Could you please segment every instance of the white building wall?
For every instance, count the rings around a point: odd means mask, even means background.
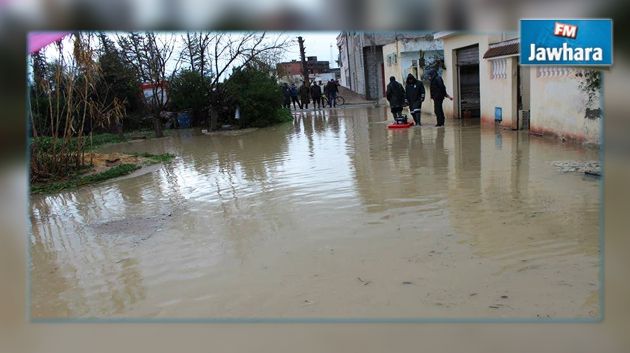
[[[601,144],[600,138],[602,121],[601,98],[599,94],[589,106],[587,93],[580,89],[580,69],[565,67],[532,67],[528,70],[522,70],[523,74],[529,72],[529,77],[522,78],[526,83],[529,79],[529,91],[524,94],[524,106],[529,105],[530,115],[530,131],[536,134],[556,136],[568,140],[590,144]],[[479,69],[480,81],[480,98],[481,120],[485,123],[494,123],[495,107],[501,107],[503,111],[501,126],[508,128],[512,126],[512,120],[518,116],[517,105],[518,101],[517,72],[520,68],[518,64],[518,56],[486,60],[482,58],[491,43],[514,38],[513,33],[488,35],[452,35],[443,37],[445,65],[447,68],[442,75],[448,92],[457,97],[457,82],[456,49],[478,44],[480,59]],[[447,117],[458,117],[457,98],[452,101],[444,100],[444,110]],[[497,68],[495,60],[500,60],[504,63]]]
[[[535,133],[543,135],[554,135],[569,140],[591,144],[600,144],[600,136],[602,120],[601,114],[597,117],[587,117],[587,110],[601,108],[601,97],[598,96],[589,108],[587,94],[579,88],[580,78],[576,75],[581,73],[580,69],[564,67],[533,67],[530,71],[530,130]]]
[[[349,65],[350,63],[348,59],[349,57],[348,48],[347,33],[341,32],[337,38],[337,45],[339,49],[340,65],[340,84],[345,87],[350,87],[350,69]]]
[[[387,84],[389,81],[389,77],[393,76],[400,80],[400,73],[401,71],[400,66],[400,62],[398,58],[399,53],[397,50],[397,45],[395,42],[383,46],[384,72],[385,79]],[[396,55],[396,59],[394,61],[394,54]]]
[[[480,82],[484,80],[487,91],[492,93],[483,96],[481,108],[482,114],[481,118],[483,122],[488,123],[494,122],[495,116],[495,108],[502,108],[502,119],[500,125],[511,129],[513,120],[518,117],[517,104],[518,100],[517,93],[517,82],[518,56],[511,57],[495,58],[488,60],[483,60],[480,65],[486,66],[487,77],[480,76]]]
[[[324,83],[332,79],[334,80],[336,77],[335,78],[335,73],[320,73],[318,74],[313,74],[309,75],[311,82],[315,81],[316,82],[322,81]]]
[[[153,103],[153,97],[154,93],[153,88],[145,88],[144,90],[143,88],[143,93],[145,100],[146,103],[151,104]],[[157,88],[156,92],[158,96],[158,101],[168,102],[168,91],[161,88]]]

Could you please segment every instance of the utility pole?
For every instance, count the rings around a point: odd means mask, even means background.
[[[309,85],[309,75],[306,63],[305,51],[304,42],[303,38],[300,36],[298,36],[298,40],[300,52],[304,81],[304,85],[308,87]]]

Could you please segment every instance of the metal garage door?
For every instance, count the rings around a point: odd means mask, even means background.
[[[460,117],[470,116],[476,118],[480,118],[480,100],[479,77],[479,49],[478,45],[458,49],[456,53],[458,68],[459,94],[459,107]]]

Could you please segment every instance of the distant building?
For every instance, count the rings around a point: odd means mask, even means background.
[[[303,80],[302,62],[299,60],[291,60],[293,61],[278,63],[276,66],[276,70],[279,80],[286,82],[297,82]],[[308,56],[306,62],[306,67],[310,78],[311,78],[317,75],[329,73],[331,72],[329,61],[321,61],[317,60],[317,56]]]
[[[442,40],[434,40],[431,34],[420,36],[414,35],[410,36],[400,35],[395,41],[384,46],[383,53],[385,64],[385,76],[387,80],[392,75],[399,81],[404,80],[410,72],[412,74],[419,79],[424,75],[425,70],[434,67],[438,61],[443,61],[444,57]]]
[[[437,56],[442,56],[441,41],[434,41],[430,32],[402,32],[380,33],[356,32],[341,32],[337,37],[337,45],[339,50],[340,74],[340,84],[368,99],[378,100],[385,96],[385,89],[388,82],[389,76],[395,76],[399,81],[404,73],[413,66],[416,74],[421,65],[421,53],[427,61]]]
[[[329,73],[324,73],[309,75],[309,78],[311,82],[313,81],[317,82],[321,81],[323,82],[327,82],[332,79],[334,80],[337,79],[335,73],[333,72],[327,72]]]
[[[152,103],[152,98],[155,91],[158,95],[158,102],[168,102],[168,86],[167,82],[161,82],[159,83],[144,83],[140,85],[141,90],[142,90],[145,101],[145,103]]]
[[[341,67],[340,76],[340,84],[361,95],[368,99],[378,99],[384,97],[386,83],[384,77],[383,46],[395,40],[395,33],[386,33],[382,34],[361,32],[341,32],[337,37],[337,44],[339,51]]]
[[[339,68],[331,68],[330,71],[331,74],[334,74],[334,79],[336,80],[340,80],[341,76],[340,74],[341,72],[341,68],[337,67]]]
[[[301,75],[302,73],[302,66],[301,61],[295,60],[290,61],[292,62],[286,62],[278,63],[276,66],[276,70],[278,74],[280,77],[286,76]]]
[[[429,92],[429,83],[425,74],[425,70],[434,69],[441,70],[441,65],[444,59],[443,45],[441,40],[435,40],[431,33],[422,34],[414,33],[403,33],[396,36],[395,41],[385,45],[383,48],[384,70],[384,76],[387,84],[389,77],[394,76],[399,82],[404,83],[408,74],[412,74],[419,80],[424,80],[425,92]],[[423,111],[429,113],[433,113],[433,107],[430,100],[425,98],[425,102],[422,106]],[[386,103],[385,97],[381,101],[381,103]]]
[[[315,74],[331,72],[330,71],[329,61],[319,61],[317,60],[317,56],[308,56],[306,62],[308,74]]]

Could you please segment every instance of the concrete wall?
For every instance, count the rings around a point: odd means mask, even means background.
[[[363,35],[359,32],[341,32],[337,38],[337,44],[340,50],[341,64],[341,77],[340,81],[341,85],[361,94],[365,94],[365,79],[363,65]]]
[[[348,44],[350,59],[349,63],[350,73],[351,90],[361,95],[365,95],[365,77],[363,49],[364,43],[362,34],[354,34],[348,36],[349,40]]]
[[[485,80],[484,84],[489,94],[482,96],[481,113],[481,118],[483,123],[490,123],[494,122],[495,116],[495,108],[499,106],[502,110],[502,117],[501,126],[511,129],[513,120],[517,118],[518,114],[517,107],[518,100],[517,93],[517,81],[518,57],[514,57],[498,58],[490,60],[484,60],[480,62],[480,66],[485,66],[488,73],[487,77],[480,76],[480,83]],[[493,63],[500,68],[493,70]]]
[[[350,84],[350,73],[348,51],[348,45],[346,40],[347,34],[342,31],[337,37],[337,45],[339,50],[340,66],[340,84],[345,87],[349,88]]]
[[[383,50],[382,46],[369,46],[364,48],[365,78],[365,86],[366,91],[363,93],[367,99],[379,99],[384,97],[383,78]]]
[[[530,131],[537,134],[557,136],[557,137],[582,143],[599,144],[602,120],[601,115],[597,117],[587,118],[587,109],[595,109],[600,108],[601,98],[597,97],[594,103],[589,107],[587,94],[579,88],[580,79],[577,75],[582,71],[574,68],[560,67],[532,67],[530,71]]]
[[[384,75],[387,84],[389,82],[389,78],[392,76],[396,77],[397,80],[400,80],[401,74],[401,70],[400,59],[395,62],[393,61],[389,63],[387,59],[390,55],[396,54],[400,58],[400,54],[397,48],[397,43],[396,42],[385,45],[383,48],[384,68]]]

